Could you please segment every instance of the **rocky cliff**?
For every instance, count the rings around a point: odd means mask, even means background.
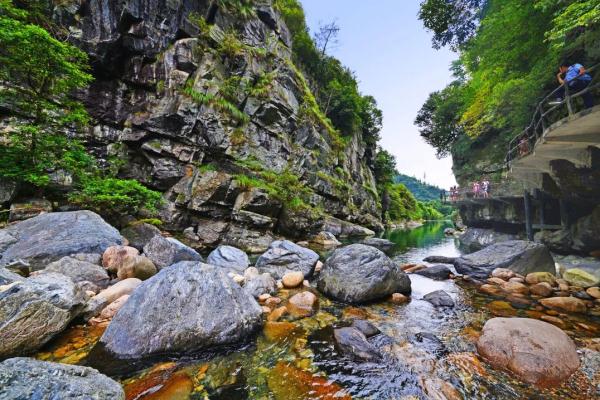
[[[270,0],[247,2],[196,0],[128,0],[120,2],[105,0],[85,0],[60,3],[52,9],[53,21],[69,30],[69,39],[89,54],[95,81],[81,96],[94,123],[82,139],[106,166],[119,169],[119,176],[138,180],[149,187],[164,192],[165,202],[159,215],[167,229],[185,230],[187,237],[198,245],[212,245],[222,240],[246,248],[262,247],[276,234],[299,237],[318,230],[330,216],[375,229],[380,229],[380,209],[371,168],[374,145],[366,145],[360,133],[343,135],[334,129],[318,108],[306,78],[292,60],[291,41],[288,29]]]

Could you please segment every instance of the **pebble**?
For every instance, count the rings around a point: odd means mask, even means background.
[[[526,283],[527,283],[531,285],[537,284],[542,282],[546,282],[550,284],[552,286],[556,285],[556,280],[555,276],[548,272],[535,272],[527,275],[525,278]]]
[[[292,271],[294,272],[289,272],[285,274],[282,278],[282,282],[284,287],[289,288],[293,288],[297,287],[303,283],[304,279],[304,275],[302,272],[298,271]]]
[[[391,296],[390,301],[396,304],[404,304],[409,302],[409,298],[406,296],[400,293],[393,293]]]
[[[596,287],[591,287],[586,290],[586,293],[592,297],[596,299],[600,299],[600,288]]]
[[[319,273],[322,269],[324,264],[320,261],[317,261],[316,265],[315,266],[315,270],[314,268],[315,273]]]
[[[293,296],[288,300],[288,311],[292,316],[302,318],[312,316],[318,304],[318,299],[313,293],[308,291],[304,291]]]
[[[501,296],[503,293],[502,289],[495,285],[485,284],[480,286],[478,290],[482,293],[493,296]]]
[[[546,282],[542,282],[531,286],[529,289],[532,294],[543,297],[547,297],[553,294],[553,290],[550,284]]]
[[[509,282],[514,282],[521,283],[521,284],[525,283],[525,280],[522,278],[518,277],[514,277],[509,279]]]
[[[564,321],[557,317],[546,315],[544,315],[539,318],[544,321],[552,324],[557,326],[561,328],[564,328],[566,324],[565,323]]]
[[[529,294],[529,288],[525,285],[522,283],[510,281],[508,282],[507,282],[502,285],[502,289],[508,292],[512,293],[525,294]]]
[[[268,321],[276,321],[286,314],[287,314],[288,310],[287,307],[283,306],[277,308],[271,312],[271,313],[267,318]]]
[[[259,295],[258,300],[262,303],[266,301],[267,300],[272,297],[270,294],[266,293]]]
[[[506,283],[506,281],[500,278],[494,277],[490,278],[488,278],[487,281],[488,283],[498,285],[500,286]]]
[[[497,268],[492,271],[492,272],[491,276],[495,278],[499,278],[506,281],[514,277],[515,277],[515,273],[512,270],[504,268]]]
[[[272,310],[268,307],[264,306],[261,306],[263,314],[267,314],[271,313]]]
[[[234,274],[232,278],[234,281],[235,282],[239,284],[239,285],[243,285],[245,282],[246,278],[243,276],[238,274]]]
[[[265,300],[265,305],[269,307],[277,306],[278,305],[282,302],[281,298],[277,297],[271,297]]]

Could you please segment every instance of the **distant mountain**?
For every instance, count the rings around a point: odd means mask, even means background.
[[[428,184],[417,179],[403,174],[398,174],[395,178],[395,182],[404,184],[413,194],[415,198],[421,201],[439,200],[442,189],[433,185]]]

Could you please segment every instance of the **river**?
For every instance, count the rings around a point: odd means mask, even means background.
[[[514,305],[479,294],[473,285],[460,280],[436,281],[410,274],[413,290],[411,303],[401,305],[385,302],[356,307],[334,302],[319,295],[319,311],[311,317],[293,321],[283,318],[280,323],[270,324],[246,345],[223,354],[202,358],[179,358],[154,365],[143,371],[133,371],[123,376],[115,376],[124,386],[128,400],[164,399],[168,400],[191,399],[269,399],[284,400],[307,399],[542,399],[590,399],[597,396],[600,379],[600,342],[595,338],[600,330],[600,320],[596,317],[564,316],[567,326],[566,331],[577,343],[584,366],[565,385],[552,391],[543,391],[518,382],[506,374],[492,370],[476,356],[475,343],[485,321],[494,316],[520,316],[538,318],[543,314],[535,304]],[[389,232],[384,236],[395,243],[393,258],[401,263],[419,263],[428,255],[456,256],[460,254],[454,239],[443,234],[448,223],[432,222],[413,230]],[[333,328],[347,325],[352,318],[363,318],[377,326],[383,333],[371,339],[384,356],[380,363],[356,363],[338,353],[332,339]],[[84,363],[86,355],[102,333],[102,327],[74,326],[40,353],[38,358],[69,363]],[[452,311],[436,309],[421,299],[426,293],[440,289],[450,293],[457,305]],[[278,295],[285,299],[298,291],[282,290]]]

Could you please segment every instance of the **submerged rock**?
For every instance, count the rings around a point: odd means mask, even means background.
[[[395,263],[382,252],[376,248],[360,244],[354,244],[337,250],[327,259],[319,275],[317,283],[318,289],[326,295],[338,300],[351,303],[361,303],[384,298],[394,293],[410,294],[411,290],[410,279]]]
[[[182,261],[202,261],[202,257],[196,251],[173,238],[165,238],[161,236],[154,236],[147,245],[143,249],[145,256],[151,260],[159,270]]]
[[[382,356],[374,346],[370,344],[365,335],[359,330],[353,327],[347,327],[334,330],[334,338],[336,346],[341,353],[355,359],[368,362],[381,360]]]
[[[14,224],[0,231],[0,250],[2,254],[0,260],[0,266],[6,265],[15,260],[23,260],[30,264],[32,271],[43,269],[51,262],[76,253],[88,253],[101,254],[110,246],[123,244],[123,240],[118,231],[107,223],[98,215],[90,211],[75,211],[71,212],[48,213]]]
[[[537,243],[525,241],[509,241],[491,245],[480,251],[460,257],[455,262],[455,267],[458,272],[482,280],[486,279],[495,268],[507,268],[519,274],[524,275],[534,272],[544,272],[555,273],[555,263],[546,246]]]
[[[582,300],[574,297],[554,297],[550,298],[542,299],[538,302],[544,306],[552,309],[564,312],[579,313],[585,313],[587,309],[586,303]]]
[[[451,270],[447,266],[443,265],[435,265],[430,267],[416,271],[413,273],[419,275],[435,280],[446,280],[450,278]]]
[[[287,272],[299,271],[303,273],[305,277],[310,276],[313,272],[315,266],[319,258],[317,253],[309,249],[300,246],[287,240],[275,241],[271,243],[267,252],[260,256],[256,263],[256,267],[263,273],[269,273],[276,279],[281,279]]]
[[[163,270],[140,285],[113,319],[99,342],[109,353],[120,359],[141,359],[149,356],[158,355],[187,353],[208,349],[215,346],[232,344],[246,339],[262,325],[262,311],[255,299],[229,278],[223,270],[215,266],[198,262],[181,262]]]
[[[63,331],[74,318],[79,315],[83,308],[85,301],[85,296],[82,290],[66,276],[55,273],[44,273],[20,282],[15,283],[0,292],[0,358],[27,354],[39,349],[57,334]]]
[[[250,263],[249,259],[246,253],[239,249],[232,246],[221,245],[211,252],[207,258],[207,263],[210,264],[225,268],[227,270],[234,273],[243,274],[245,270],[249,267]]]
[[[484,325],[483,332],[477,343],[477,349],[480,355],[484,358],[495,368],[510,371],[526,382],[544,387],[560,385],[579,368],[579,361],[575,344],[562,330],[548,323],[534,319],[518,318],[493,318]]]
[[[356,319],[352,321],[352,327],[357,329],[362,333],[368,338],[376,335],[380,333],[380,330],[374,325],[368,321],[360,319]]]
[[[39,399],[83,399],[106,400],[125,400],[125,394],[120,384],[92,368],[80,366],[41,361],[29,358],[11,358],[0,363],[0,386],[1,390],[0,397],[4,400]]]
[[[449,294],[442,290],[438,290],[427,294],[422,298],[436,307],[446,307],[450,308],[456,306],[453,300]]]

